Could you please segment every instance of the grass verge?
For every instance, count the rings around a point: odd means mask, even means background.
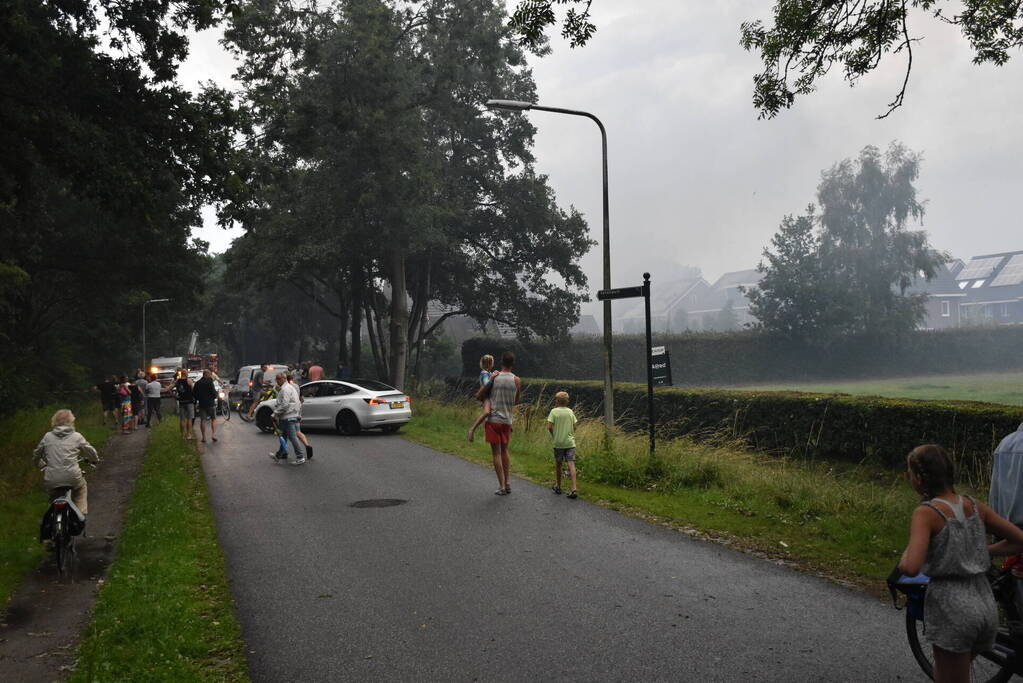
[[[746,385],[733,387],[739,389],[776,390],[788,390],[819,393],[839,393],[928,400],[954,401],[975,401],[1023,406],[1023,372],[1011,371],[1002,373],[984,373],[960,375],[919,376],[899,378],[843,381],[801,382],[759,385]]]
[[[583,499],[793,565],[812,572],[877,591],[901,554],[908,536],[909,518],[919,499],[898,472],[864,465],[843,467],[832,463],[772,457],[744,451],[731,444],[705,444],[683,439],[658,442],[656,462],[647,457],[647,436],[615,433],[609,453],[603,449],[603,426],[598,420],[582,418],[577,426],[577,465]],[[478,431],[476,443],[467,443],[466,430],[479,411],[478,405],[453,405],[426,398],[417,402],[415,418],[405,428],[406,439],[483,464],[490,464],[489,448]],[[553,484],[553,458],[543,410],[536,406],[520,406],[511,447],[513,474],[540,484]]]
[[[208,501],[204,477],[194,447],[181,441],[176,421],[167,421],[154,428],[143,467],[130,502],[116,557],[95,605],[94,618],[79,649],[77,666],[71,681],[128,680],[163,681],[248,681],[243,645],[224,571],[224,563]]]
[[[42,476],[32,463],[32,453],[39,441],[50,428],[50,418],[57,409],[69,406],[55,404],[32,410],[21,411],[0,421],[0,434],[5,435],[0,447],[0,593],[5,607],[12,592],[24,577],[37,567],[45,554],[38,540],[39,522],[47,506],[47,498],[42,486]],[[74,403],[70,407],[77,417],[76,428],[97,448],[102,458],[102,447],[111,430],[101,424],[98,408]]]

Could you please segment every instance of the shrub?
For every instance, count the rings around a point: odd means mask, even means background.
[[[858,462],[868,461],[901,468],[906,454],[917,445],[934,442],[944,445],[957,461],[957,471],[963,482],[982,486],[989,470],[991,452],[1003,436],[1017,429],[1023,417],[1023,408],[970,402],[946,402],[790,392],[763,392],[661,388],[654,391],[658,434],[667,438],[686,436],[699,441],[715,442],[738,440],[758,451],[833,461]],[[602,414],[603,386],[600,382],[523,379],[524,401],[544,410],[556,391],[565,390],[571,394],[574,408],[596,415]],[[618,425],[629,432],[647,428],[646,389],[644,385],[617,383],[614,390]],[[468,396],[470,381],[451,380],[448,387],[452,395]],[[602,475],[613,479],[614,464],[607,463],[608,471]]]
[[[671,356],[673,378],[676,385],[719,385],[782,381],[976,372],[1023,368],[1023,325],[988,328],[963,328],[935,331],[918,331],[885,345],[860,337],[847,337],[827,346],[806,346],[761,332],[657,334],[653,343],[667,346]],[[480,356],[488,352],[498,358],[504,350],[515,351],[517,375],[596,381],[603,378],[603,346],[601,338],[584,337],[563,342],[544,343],[477,337],[462,343],[463,376],[476,376]],[[617,380],[646,382],[644,336],[616,336],[612,369]]]

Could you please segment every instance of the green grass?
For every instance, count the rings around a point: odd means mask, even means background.
[[[67,405],[50,405],[39,409],[23,411],[0,420],[0,434],[4,435],[0,447],[0,595],[5,606],[11,594],[21,580],[38,566],[45,553],[38,540],[39,522],[47,506],[47,498],[42,486],[42,475],[32,463],[32,452],[39,441],[50,428],[50,418],[56,410]],[[101,425],[98,407],[94,403],[70,406],[77,418],[76,427],[100,452],[110,430]]]
[[[71,681],[248,681],[243,646],[224,571],[224,564],[208,501],[205,482],[196,451],[180,439],[177,421],[166,421],[153,430],[145,462],[130,502],[116,557],[96,603],[93,620],[80,647],[77,667]]]
[[[646,435],[615,434],[610,454],[603,451],[603,426],[595,419],[581,419],[577,429],[579,487],[582,498],[750,551],[793,562],[805,568],[859,584],[876,586],[888,575],[905,546],[911,513],[919,499],[897,472],[865,466],[848,466],[770,457],[746,452],[731,444],[710,445],[683,439],[658,442],[656,463],[649,463]],[[490,464],[489,447],[481,441],[470,445],[464,435],[479,409],[478,405],[452,405],[426,399],[417,402],[415,417],[404,430],[407,439],[484,464]],[[513,474],[549,486],[554,478],[550,439],[545,426],[546,412],[533,406],[520,406],[511,447]]]
[[[741,389],[778,390],[792,390],[819,393],[840,393],[934,400],[955,400],[978,401],[1023,406],[1023,372],[1014,372],[958,375],[916,376],[916,377],[851,381],[814,382],[802,383],[797,382],[761,385],[745,385],[733,388]]]

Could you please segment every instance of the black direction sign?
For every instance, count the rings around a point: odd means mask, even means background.
[[[670,355],[664,346],[651,347],[651,362],[652,378],[654,386],[672,386],[672,382],[670,360]]]
[[[598,300],[608,300],[639,297],[644,296],[644,286],[636,286],[630,287],[607,289],[598,291],[597,296]]]

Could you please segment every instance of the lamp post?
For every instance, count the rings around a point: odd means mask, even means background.
[[[168,298],[162,298],[160,299],[151,299],[143,302],[142,307],[142,355],[143,355],[141,368],[145,371],[149,370],[146,361],[146,306],[151,303],[167,302],[172,300]]]
[[[489,99],[486,103],[486,108],[514,111],[527,111],[532,109],[556,113],[585,117],[594,121],[600,130],[602,143],[603,219],[603,289],[611,289],[608,182],[607,145],[606,131],[601,121],[591,113],[577,110],[543,106],[534,103],[512,100]],[[611,301],[605,299],[603,313],[604,359],[604,415],[606,427],[611,427],[614,423],[613,381],[612,374],[612,342]]]

